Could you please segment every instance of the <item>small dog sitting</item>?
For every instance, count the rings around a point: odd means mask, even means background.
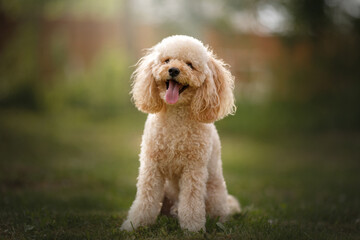
[[[206,214],[210,217],[219,217],[220,221],[225,221],[227,216],[234,213],[240,212],[240,205],[234,197],[228,194],[222,171],[221,148],[219,137],[214,122],[235,111],[233,91],[234,85],[234,78],[221,60],[217,59],[212,52],[197,39],[187,36],[176,35],[164,39],[152,48],[148,52],[138,63],[137,68],[133,75],[132,94],[135,105],[142,112],[149,113],[142,138],[139,172],[136,197],[129,211],[127,219],[122,225],[121,229],[130,231],[138,227],[153,224],[160,212],[177,216],[182,229],[193,231],[205,230]]]

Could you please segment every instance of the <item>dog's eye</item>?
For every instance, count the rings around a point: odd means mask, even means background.
[[[191,62],[187,62],[186,64],[192,69],[194,69],[194,68]]]
[[[163,62],[165,63],[169,63],[170,59],[167,59]]]

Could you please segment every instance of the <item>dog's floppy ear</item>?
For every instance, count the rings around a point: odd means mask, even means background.
[[[154,113],[159,112],[162,108],[164,104],[159,95],[159,90],[156,85],[155,80],[152,73],[152,68],[154,64],[154,54],[151,48],[144,57],[139,60],[137,64],[137,68],[134,72],[132,76],[133,83],[132,84],[132,88],[131,92],[133,100],[137,108],[141,111],[147,113]]]
[[[234,78],[231,74],[226,65],[223,61],[218,59],[212,54],[209,57],[208,66],[210,70],[207,74],[206,78],[204,82],[199,88],[196,93],[191,104],[191,109],[194,117],[197,121],[208,123],[213,122],[222,118],[229,114],[233,114],[235,112],[236,108],[234,104],[233,87],[234,89]]]

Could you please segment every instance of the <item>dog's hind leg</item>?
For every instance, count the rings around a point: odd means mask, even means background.
[[[207,190],[206,197],[206,209],[207,215],[214,218],[216,217],[220,217],[220,221],[225,221],[227,216],[229,212],[229,208],[227,202],[227,197],[228,195],[224,179],[221,173],[218,173],[215,175],[209,173],[209,178],[206,186]]]
[[[218,138],[215,138],[213,151],[208,166],[208,178],[206,186],[206,209],[207,215],[214,218],[219,217],[221,221],[225,221],[228,215],[233,213],[240,212],[240,206],[237,200],[232,196],[228,194],[222,170],[222,164],[220,150],[220,142]]]
[[[177,210],[178,204],[178,200],[179,190],[178,181],[172,180],[167,180],[165,184],[165,195],[163,201],[161,212],[161,214],[168,216],[177,217],[178,213],[178,208]]]

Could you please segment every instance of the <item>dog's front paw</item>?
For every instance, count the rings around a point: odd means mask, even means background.
[[[135,230],[135,227],[129,219],[125,220],[127,221],[124,221],[120,229],[123,230],[127,231],[131,231]]]
[[[188,222],[184,222],[180,221],[180,225],[182,229],[185,229],[191,232],[197,232],[203,230],[203,232],[206,232],[205,224],[201,223]]]

